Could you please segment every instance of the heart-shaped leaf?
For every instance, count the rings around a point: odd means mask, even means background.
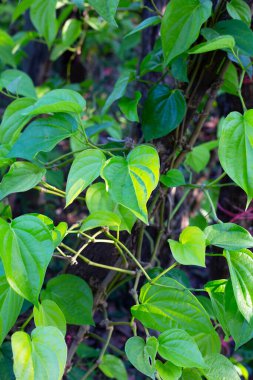
[[[40,303],[38,308],[34,307],[33,311],[35,326],[37,327],[41,327],[52,326],[58,328],[62,333],[64,336],[66,333],[66,321],[65,317],[63,313],[57,304],[53,301],[45,299]]]
[[[120,223],[121,225],[121,220],[119,216],[116,214],[112,212],[108,211],[96,211],[87,217],[83,222],[81,226],[81,231],[85,231],[99,227],[113,227],[117,229],[119,229]]]
[[[115,202],[124,206],[130,210],[140,219],[145,223],[148,223],[148,218],[146,204],[152,192],[157,186],[159,178],[159,157],[157,152],[153,147],[145,145],[141,145],[132,150],[128,155],[126,159],[122,157],[114,157],[108,160],[103,170],[102,175],[107,184],[109,192]]]

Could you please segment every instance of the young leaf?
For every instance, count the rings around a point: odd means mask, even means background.
[[[91,290],[87,283],[82,279],[76,276],[68,274],[64,274],[56,277],[50,280],[49,281],[45,290],[42,291],[41,296],[42,301],[47,299],[53,301],[57,304],[64,314],[66,319],[66,323],[77,325],[86,325],[93,324],[92,313],[93,302],[93,298]]]
[[[224,356],[217,353],[218,354],[211,354],[206,357],[205,360],[207,367],[207,368],[202,370],[207,380],[240,380],[240,378],[233,364]]]
[[[229,35],[222,35],[210,40],[206,42],[204,42],[195,46],[189,50],[189,54],[200,54],[216,50],[224,49],[228,49],[232,50],[233,49],[235,45],[235,41],[233,37]]]
[[[229,14],[233,19],[237,19],[242,21],[249,25],[251,24],[251,19],[252,17],[251,10],[248,4],[243,0],[232,0],[226,4],[226,7]]]
[[[160,178],[160,182],[167,187],[176,187],[180,186],[185,185],[185,179],[183,174],[180,170],[176,169],[170,169],[165,175],[161,175]]]
[[[118,230],[121,223],[121,221],[118,215],[112,212],[108,211],[96,211],[87,217],[83,222],[81,226],[81,231],[85,231],[99,227],[116,227]]]
[[[142,116],[142,128],[144,135],[146,141],[159,138],[167,135],[171,132],[177,128],[183,119],[186,111],[186,103],[181,91],[177,90],[171,90],[168,86],[164,85],[157,85],[150,91],[144,105]]]
[[[248,197],[248,204],[253,197],[253,174],[252,170],[253,156],[253,140],[252,136],[253,116],[253,110],[249,110],[243,115],[237,112],[230,113],[223,122],[219,146],[219,158],[222,166],[225,171],[237,185],[239,185],[246,193]]]
[[[154,26],[161,23],[161,17],[157,16],[153,16],[148,18],[143,21],[126,35],[125,38],[126,38],[145,29],[151,26]]]
[[[159,345],[158,352],[164,359],[168,360],[175,365],[180,367],[189,368],[205,368],[205,363],[201,353],[195,341],[186,331],[179,329],[175,328],[166,331],[159,335],[158,339]],[[188,355],[190,351],[191,355]]]
[[[90,213],[93,213],[99,211],[107,211],[115,213],[119,217],[121,221],[120,226],[118,227],[120,231],[125,230],[130,233],[133,226],[136,221],[135,215],[129,210],[125,207],[116,203],[112,198],[108,191],[106,191],[105,183],[95,183],[89,187],[86,193],[86,201],[87,207]]]
[[[219,141],[215,140],[213,141],[209,141],[211,142],[201,144],[193,148],[192,151],[188,153],[186,157],[185,164],[191,168],[197,173],[198,173],[205,169],[210,159],[210,151],[218,147],[218,142]]]
[[[21,71],[12,69],[14,70],[6,70],[1,73],[0,78],[0,89],[4,88],[11,93],[17,95],[21,95],[27,97],[33,98],[37,98],[35,90],[34,85],[30,77],[25,73]]]
[[[23,303],[23,298],[14,291],[10,286],[7,281],[5,275],[0,275],[0,347],[2,343],[10,329],[12,328],[16,321],[20,313]]]
[[[117,26],[117,24],[114,18],[118,6],[119,0],[106,0],[108,1],[100,0],[88,0],[88,2],[97,12],[100,16],[110,24],[113,26]]]
[[[146,204],[152,192],[158,184],[159,176],[159,157],[157,152],[153,147],[145,145],[141,145],[132,150],[128,155],[126,159],[122,157],[114,157],[107,161],[107,162],[103,169],[102,176],[105,180],[107,184],[109,192],[115,202],[122,205],[131,211],[146,224],[148,223],[148,218]]]
[[[104,164],[106,159],[103,153],[100,150],[88,149],[77,155],[70,169],[68,176],[66,188],[66,207],[70,205],[80,193],[92,183],[95,179],[99,177],[102,168]]]
[[[50,233],[47,227],[37,218],[31,215],[23,215],[13,220],[10,224],[0,218],[0,248],[1,256],[7,280],[14,291],[34,304],[38,306],[38,297],[43,283],[46,270],[52,256],[54,248]]]
[[[162,363],[160,360],[156,360],[156,369],[159,375],[162,380],[179,380],[181,377],[182,373],[182,369],[169,362]]]
[[[171,328],[176,328],[183,329],[194,338],[204,356],[206,353],[219,352],[220,348],[220,340],[211,323],[208,315],[202,306],[194,295],[182,285],[173,279],[168,277],[163,277],[157,281],[157,285],[147,284],[141,288],[140,299],[140,304],[136,305],[131,308],[132,315],[139,320],[146,327],[163,332]]]
[[[52,150],[59,142],[69,137],[74,134],[77,130],[77,123],[75,118],[70,115],[62,113],[55,114],[57,115],[46,118],[37,119],[30,124],[21,135],[16,142],[7,156],[12,157],[16,157],[23,158],[29,160],[33,160],[36,155],[40,152],[48,152]]]
[[[124,365],[121,359],[113,355],[107,354],[108,355],[104,355],[102,361],[99,365],[99,369],[109,378],[115,379],[118,380],[127,380],[128,378],[126,370]]]
[[[178,263],[185,265],[195,265],[205,267],[205,236],[203,232],[197,227],[186,227],[180,235],[179,242],[170,239],[168,240],[173,256]]]
[[[38,327],[32,331],[31,337],[24,332],[19,331],[12,335],[12,346],[14,361],[14,372],[17,380],[19,379],[28,380],[59,380],[63,377],[67,355],[67,347],[62,334],[57,328],[49,326],[51,327]]]
[[[167,6],[165,13],[162,19],[161,34],[165,64],[171,63],[172,59],[178,56],[187,50],[197,38],[202,24],[208,19],[211,14],[212,4],[211,0],[171,0]]]
[[[66,331],[66,321],[65,317],[63,313],[56,303],[54,301],[48,300],[46,299],[41,302],[38,307],[34,307],[33,311],[35,326],[37,327],[41,327],[52,326],[58,328],[62,333],[65,337]]]
[[[0,184],[0,200],[4,198],[8,195],[13,193],[24,192],[31,189],[39,183],[46,172],[46,170],[35,165],[31,163],[19,161],[12,164],[7,174],[4,175],[2,180]]]
[[[224,249],[231,250],[235,250],[243,248],[249,248],[253,247],[253,238],[251,234],[247,230],[240,226],[233,223],[224,223],[220,224],[215,224],[207,227],[204,232],[206,237],[206,245],[213,245]]]
[[[235,297],[238,307],[240,311],[244,317],[249,323],[253,323],[253,281],[252,277],[253,269],[253,254],[250,250],[244,249],[239,250],[241,251],[225,251],[225,256],[227,260],[228,264]]]
[[[86,103],[83,97],[78,93],[72,90],[66,89],[58,89],[50,91],[41,98],[33,105],[25,109],[20,114],[26,116],[24,115],[35,116],[41,114],[57,113],[61,112],[70,113],[81,113],[85,109]]]
[[[139,371],[145,375],[151,377],[152,379],[154,378],[155,368],[155,356],[150,357],[150,356],[147,351],[147,344],[144,340],[143,338],[136,336],[127,340],[125,347],[125,351],[128,359],[133,366]],[[157,347],[157,343],[156,342],[156,347]],[[157,348],[156,349],[157,352]]]
[[[108,97],[104,106],[102,110],[102,113],[105,114],[114,102],[124,96],[128,83],[131,77],[132,71],[130,70],[124,70],[121,74],[116,83],[112,92],[109,97]]]
[[[57,28],[56,11],[56,6],[57,0],[48,0],[45,4],[45,0],[34,0],[31,5],[30,12],[31,21],[40,34],[44,37],[50,48],[57,34],[58,26]]]

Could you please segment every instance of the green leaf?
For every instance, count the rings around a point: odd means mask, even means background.
[[[136,336],[127,340],[125,347],[125,351],[128,359],[133,366],[139,371],[145,375],[151,377],[149,378],[155,379],[154,375],[155,371],[155,355],[150,356],[149,352],[147,350],[147,344],[143,338]],[[152,345],[154,345],[153,337],[152,336],[152,341]],[[156,352],[157,350],[157,339],[156,341]]]
[[[127,208],[146,224],[148,223],[148,218],[146,204],[152,192],[157,186],[159,178],[159,157],[157,152],[153,147],[145,145],[141,145],[132,150],[128,155],[126,159],[122,157],[114,157],[107,161],[107,162],[103,169],[102,176],[105,180],[107,184],[109,192],[114,201]]]
[[[57,34],[58,27],[56,17],[56,6],[57,0],[47,0],[47,3],[43,0],[34,0],[31,5],[30,12],[31,21],[39,33],[41,35],[44,37],[49,47],[51,47],[54,40]]]
[[[141,288],[140,299],[140,304],[136,305],[131,308],[132,315],[139,320],[146,327],[163,332],[171,328],[176,328],[183,329],[194,338],[204,356],[206,353],[219,352],[220,348],[220,340],[211,323],[208,315],[196,297],[186,288],[173,279],[168,277],[163,277],[157,281],[157,285],[147,284]]]
[[[54,248],[56,248],[61,242],[64,239],[68,226],[66,222],[61,222],[56,226],[54,226],[54,224],[53,220],[46,216],[41,214],[40,214],[33,213],[29,215],[32,215],[40,219],[48,228],[51,234],[52,240],[53,240]]]
[[[151,26],[153,26],[157,25],[161,23],[161,17],[157,16],[153,16],[151,17],[150,17],[141,22],[141,23],[129,32],[125,37],[125,38],[130,36],[143,30]]]
[[[229,35],[222,35],[210,40],[206,42],[204,42],[195,46],[189,50],[189,54],[200,54],[216,50],[228,49],[232,50],[233,49],[235,45],[235,41],[233,37]]]
[[[227,283],[225,290],[224,299],[226,314],[226,319],[227,323],[230,333],[234,340],[236,344],[236,350],[241,346],[249,341],[253,338],[253,324],[251,323],[249,324],[238,309],[238,308],[234,294],[231,279]]]
[[[253,266],[253,254],[250,250],[244,249],[239,250],[241,251],[225,251],[224,253],[227,260],[231,277],[235,298],[239,309],[242,314],[247,321],[253,323],[253,280],[252,276]]]
[[[27,116],[22,115],[24,109],[34,104],[36,99],[28,98],[20,98],[22,99],[17,99],[12,102],[6,109],[3,116],[2,122],[0,126],[0,142],[3,144],[8,144],[12,145],[18,138],[21,131],[25,125],[29,122],[32,117],[25,115]]]
[[[213,354],[209,355],[205,358],[206,366],[207,364],[207,369],[202,370],[207,380],[240,380],[240,378],[233,364],[224,356],[217,353],[218,354]]]
[[[57,89],[51,91],[46,94],[41,98],[33,105],[23,110],[24,111],[20,114],[26,116],[24,115],[35,116],[41,114],[57,113],[61,112],[72,113],[80,113],[84,110],[86,103],[83,97],[78,93],[72,90],[66,89]]]
[[[9,92],[16,95],[20,95],[32,98],[37,98],[35,90],[34,85],[30,77],[25,73],[21,71],[12,69],[14,70],[7,70],[3,71],[0,75],[0,89],[4,88]]]
[[[180,186],[185,185],[185,179],[183,174],[180,170],[176,169],[170,169],[165,175],[161,175],[160,178],[160,182],[167,187],[176,187]]]
[[[169,362],[162,363],[160,360],[157,360],[156,363],[156,369],[159,375],[162,380],[179,380],[181,377],[182,373],[182,369]]]
[[[182,380],[202,380],[202,376],[200,374],[198,370],[194,369],[184,369],[182,373]]]
[[[226,21],[221,21],[216,24],[214,28],[216,32],[217,32],[221,35],[231,35],[234,39],[236,43],[236,48],[240,50],[239,53],[248,56],[253,56],[253,32],[243,21],[237,20],[224,20]]]
[[[49,230],[38,218],[30,215],[23,215],[13,220],[10,224],[0,218],[0,248],[1,256],[7,280],[14,291],[34,304],[38,306],[38,297],[43,283],[46,270],[52,256],[54,248]]]
[[[8,283],[5,276],[1,274],[0,279],[0,347],[8,333],[15,323],[20,313],[23,303],[23,298],[21,297],[15,292],[13,290]]]
[[[197,227],[193,227],[189,226],[191,227],[186,227],[180,235],[179,242],[170,239],[168,240],[174,259],[181,264],[186,265],[195,265],[205,267],[205,246],[206,248],[205,240],[205,236],[203,232]]]
[[[38,327],[32,331],[31,337],[24,332],[17,332],[12,335],[12,346],[14,361],[14,372],[17,380],[59,380],[63,377],[67,355],[67,348],[62,334],[56,327]]]
[[[39,304],[38,308],[34,307],[33,311],[35,326],[37,327],[41,327],[52,326],[58,328],[62,333],[65,337],[66,331],[66,321],[65,317],[63,313],[56,303],[53,301],[45,299]]]
[[[218,142],[219,141],[215,140],[213,141],[209,141],[211,142],[201,144],[193,148],[191,152],[188,153],[185,162],[186,165],[191,167],[196,173],[198,173],[205,169],[210,159],[211,155],[210,156],[210,151],[214,149],[218,146]]]
[[[62,29],[62,35],[61,42],[55,45],[53,49],[50,57],[53,61],[57,59],[61,55],[73,44],[80,35],[82,31],[81,24],[82,26],[81,21],[80,21],[73,18],[72,19],[68,19],[65,23]]]
[[[1,380],[14,380],[15,378],[13,371],[13,365],[12,354],[11,345],[9,342],[5,342],[0,348],[0,376]]]
[[[238,96],[239,83],[237,70],[235,66],[231,63],[230,63],[228,68],[224,76],[224,80],[223,84],[221,88],[224,92],[237,96]]]
[[[115,379],[118,380],[127,380],[128,378],[126,370],[124,365],[121,359],[113,355],[107,354],[108,355],[104,355],[102,361],[99,365],[99,369],[109,378]]]
[[[16,67],[16,63],[15,58],[13,53],[13,49],[15,45],[13,40],[11,36],[3,30],[0,30],[0,62],[4,65],[9,65],[13,67]]]
[[[185,53],[180,55],[171,61],[171,72],[174,78],[179,81],[182,82],[189,82],[188,75],[188,54]]]
[[[89,187],[86,193],[86,204],[88,209],[91,214],[98,211],[107,211],[115,213],[120,218],[121,222],[118,230],[126,230],[130,233],[133,226],[136,221],[135,215],[125,207],[116,203],[112,198],[108,191],[106,191],[105,183],[95,183]]]
[[[121,220],[118,215],[112,212],[108,211],[96,211],[87,217],[83,222],[81,226],[81,231],[85,231],[99,227],[116,227],[118,230],[121,223]]]
[[[29,160],[33,160],[36,155],[40,152],[48,152],[52,150],[59,142],[69,137],[74,134],[77,130],[78,126],[75,118],[70,115],[62,113],[55,114],[56,115],[46,118],[37,119],[30,124],[28,126],[18,139],[7,156],[12,157],[16,157],[23,158]]]
[[[12,164],[7,174],[4,175],[2,180],[0,184],[0,200],[4,198],[8,195],[13,193],[24,192],[31,189],[39,183],[46,172],[46,170],[35,165],[31,163],[19,161]]]
[[[139,121],[138,110],[138,104],[140,100],[142,95],[140,95],[142,94],[138,91],[135,92],[135,96],[132,100],[132,98],[124,97],[120,99],[119,103],[119,107],[121,111],[126,117],[129,120],[133,122],[137,122]]]
[[[26,10],[30,7],[33,1],[34,0],[22,0],[15,6],[14,11],[12,17],[12,21],[17,21],[15,20],[23,14],[24,14]]]
[[[119,1],[120,0],[106,0],[108,1],[100,0],[88,0],[88,2],[97,12],[100,16],[110,24],[113,26],[117,26],[117,24],[114,18],[116,13]]]
[[[68,274],[64,274],[56,277],[50,280],[47,284],[46,290],[43,290],[41,294],[41,299],[43,300],[48,299],[53,301],[57,304],[64,314],[66,319],[66,323],[77,325],[86,325],[93,324],[92,313],[93,302],[93,298],[91,290],[87,283],[82,279],[76,276]]]
[[[195,341],[186,331],[179,329],[171,329],[166,331],[159,335],[158,339],[159,345],[158,352],[164,359],[168,360],[175,365],[179,367],[194,368],[192,367],[201,368],[205,368],[205,363],[201,353]]]
[[[226,7],[229,14],[233,19],[237,19],[242,21],[249,25],[251,24],[251,19],[252,17],[251,10],[248,4],[243,0],[231,0],[230,2],[226,4]]]
[[[109,97],[108,97],[104,106],[102,110],[102,114],[105,114],[114,102],[124,96],[127,86],[132,74],[132,71],[130,70],[124,70],[121,74],[116,83],[112,92]]]
[[[246,193],[248,197],[248,204],[253,197],[253,139],[252,135],[253,125],[253,110],[248,110],[243,116],[238,112],[233,112],[228,115],[223,122],[222,127],[221,135],[219,143],[219,158],[222,166],[225,171],[235,183],[241,187]]]
[[[161,34],[165,64],[171,63],[172,59],[178,56],[187,50],[197,38],[202,24],[208,19],[211,14],[212,6],[212,2],[209,0],[171,0],[167,6],[165,13],[162,19]]]
[[[102,168],[104,164],[106,159],[103,153],[100,150],[88,149],[77,155],[70,169],[67,180],[66,191],[66,207],[70,205],[80,193],[92,183],[95,179],[99,177]]]
[[[157,85],[150,91],[144,105],[142,116],[142,128],[144,135],[146,141],[159,138],[167,135],[171,132],[177,128],[183,119],[186,111],[186,103],[181,91],[177,90],[171,90],[168,86],[164,85]]]
[[[233,223],[221,223],[219,224],[215,224],[207,227],[204,232],[206,236],[206,245],[212,245],[229,250],[235,250],[243,248],[249,248],[253,247],[253,238],[247,230],[240,226]]]

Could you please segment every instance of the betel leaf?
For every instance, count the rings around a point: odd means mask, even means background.
[[[221,223],[219,224],[215,224],[207,227],[204,231],[206,238],[206,245],[213,245],[224,249],[231,250],[235,250],[243,248],[249,248],[253,247],[253,238],[251,234],[247,230],[240,226],[236,224],[232,223]]]
[[[13,53],[13,49],[15,45],[14,41],[10,35],[3,30],[0,30],[0,62],[4,65],[9,65],[13,67],[16,67],[16,62],[15,57]]]
[[[142,145],[135,148],[128,154],[127,158],[119,157],[114,157],[107,161],[103,169],[102,176],[106,182],[108,187],[108,190],[114,201],[122,205],[127,208],[146,224],[148,223],[148,218],[146,204],[152,192],[157,186],[159,178],[159,157],[157,152],[152,146]]]
[[[21,131],[25,125],[29,122],[32,117],[27,115],[26,116],[22,115],[23,110],[28,107],[34,104],[36,100],[31,98],[21,98],[13,101],[6,109],[3,116],[2,122],[0,126],[0,142],[3,144],[8,144],[12,145],[18,138]]]
[[[234,39],[236,44],[236,48],[240,49],[239,50],[239,53],[248,56],[252,56],[253,54],[253,32],[243,21],[237,20],[224,20],[226,21],[221,21],[216,24],[214,28],[216,32],[217,32],[221,35],[231,35]]]
[[[224,300],[226,315],[226,319],[229,331],[234,340],[236,344],[236,350],[241,346],[249,341],[253,338],[253,323],[248,323],[239,310],[236,301],[234,294],[231,279],[227,283],[225,290]]]
[[[37,327],[41,327],[52,326],[58,328],[62,333],[64,336],[66,333],[66,321],[65,317],[63,313],[59,307],[54,301],[48,300],[46,299],[41,302],[38,307],[34,307],[33,311],[35,326]]]
[[[229,35],[222,35],[210,40],[206,42],[204,42],[195,46],[189,50],[189,54],[200,54],[216,50],[227,49],[233,50],[231,49],[233,49],[235,45],[235,41],[233,37]]]
[[[232,0],[226,4],[226,7],[229,14],[233,19],[237,19],[242,21],[249,25],[251,24],[251,20],[252,16],[251,14],[251,10],[248,4],[243,0]]]
[[[127,69],[126,68],[120,75],[120,76],[116,82],[113,90],[109,97],[107,99],[102,111],[103,114],[107,112],[107,111],[115,101],[119,99],[124,96],[128,83],[130,80],[132,73],[132,71]]]
[[[17,380],[58,380],[62,379],[65,367],[67,356],[67,347],[62,333],[56,328],[51,326],[49,327],[38,327],[32,331],[31,337],[24,332],[17,332],[12,335],[12,346],[14,362],[14,372]]]
[[[127,119],[133,122],[137,122],[139,121],[138,110],[138,104],[140,100],[142,95],[141,94],[139,91],[136,91],[134,97],[135,98],[131,98],[125,97],[121,98],[119,102],[119,107],[121,111],[125,116]]]
[[[68,226],[66,222],[61,222],[56,226],[54,226],[54,224],[53,220],[46,216],[41,214],[33,213],[29,215],[32,215],[40,219],[48,228],[51,234],[52,240],[53,240],[54,248],[56,248],[61,242],[64,238],[68,228]]]
[[[244,249],[239,250],[241,251],[225,251],[224,253],[228,263],[234,293],[238,308],[244,317],[249,323],[253,323],[253,281],[252,277],[253,265],[253,254],[250,250]]]
[[[154,26],[161,23],[161,17],[157,16],[154,16],[150,17],[141,22],[141,23],[129,32],[125,37],[125,38],[130,36],[147,28],[151,26]]]
[[[40,114],[57,113],[61,112],[70,113],[81,113],[85,109],[86,103],[83,97],[78,93],[72,90],[66,89],[58,89],[50,91],[41,98],[33,105],[24,109],[21,113],[21,115],[26,115],[35,116]]]
[[[38,119],[29,124],[28,126],[18,139],[10,151],[8,155],[10,157],[16,157],[23,158],[28,160],[32,160],[39,152],[48,152],[52,150],[59,142],[69,137],[74,134],[77,130],[77,123],[75,118],[68,114],[60,113],[50,117]]]
[[[82,30],[82,25],[80,20],[77,20],[73,18],[71,18],[66,21],[62,29],[62,38],[60,42],[61,43],[55,44],[50,57],[53,61],[55,60],[67,50],[77,39],[80,35]]]
[[[12,21],[16,21],[16,19],[22,15],[31,5],[33,1],[34,0],[21,0],[16,6],[13,12],[12,19]]]
[[[41,220],[31,215],[23,215],[13,220],[10,224],[0,218],[0,252],[7,280],[12,288],[20,295],[28,300],[33,304],[38,305],[38,297],[43,283],[46,270],[52,256],[54,248],[50,233],[48,229]]]
[[[188,153],[186,157],[185,164],[191,168],[197,173],[198,173],[205,169],[209,161],[211,156],[210,151],[218,147],[218,140],[214,140],[209,142],[201,144],[193,148],[191,152]]]
[[[183,119],[185,115],[186,109],[186,103],[181,91],[177,90],[172,90],[166,85],[160,84],[151,89],[145,102],[143,107],[142,118],[142,128],[146,142],[147,141],[165,136],[177,128]]]
[[[119,1],[120,0],[106,0],[108,1],[100,0],[88,0],[88,2],[97,12],[100,16],[110,24],[114,26],[117,26],[116,22],[114,18],[116,13]]]
[[[13,193],[24,192],[31,189],[39,183],[46,172],[46,170],[35,165],[31,163],[19,161],[12,164],[7,174],[4,175],[2,180],[0,184],[0,200],[8,195]]]
[[[184,53],[180,55],[172,60],[171,65],[171,73],[174,78],[180,82],[189,82],[188,75],[188,54]]]
[[[19,295],[11,288],[6,279],[5,275],[0,275],[0,347],[10,329],[12,328],[16,321],[20,313],[23,303],[23,298]]]
[[[239,185],[246,193],[248,197],[248,204],[253,197],[253,142],[252,134],[253,126],[253,110],[248,110],[243,115],[238,112],[233,112],[228,115],[223,122],[219,145],[219,158],[222,166],[225,171],[237,185]]]
[[[231,63],[230,63],[226,72],[224,76],[224,79],[223,84],[221,88],[224,92],[237,96],[238,96],[239,82],[237,70],[235,66]]]
[[[4,342],[0,348],[0,376],[1,380],[14,380],[15,378],[13,371],[13,364],[12,355],[11,344],[8,342]]]
[[[78,154],[72,164],[68,175],[66,189],[66,207],[71,204],[80,193],[92,183],[95,179],[99,177],[102,168],[104,164],[106,159],[104,154],[100,150],[88,149]]]
[[[160,360],[156,360],[156,369],[161,379],[162,380],[179,380],[181,377],[182,373],[182,369],[169,362],[162,363]]]
[[[180,170],[176,169],[170,169],[165,175],[161,175],[160,178],[160,182],[167,187],[176,187],[180,186],[185,185],[185,179],[183,174]]]
[[[21,71],[12,69],[8,70],[4,70],[0,75],[0,89],[4,88],[11,93],[17,95],[21,95],[26,97],[37,98],[35,90],[34,85],[30,77],[25,73]]]
[[[56,277],[50,280],[47,284],[46,289],[42,291],[41,296],[42,301],[48,299],[53,301],[57,304],[64,314],[66,319],[66,323],[77,325],[93,324],[92,313],[93,302],[93,298],[91,290],[87,283],[82,279],[76,276],[68,274],[64,274]]]
[[[58,27],[56,17],[56,6],[57,0],[49,0],[45,2],[44,0],[34,0],[31,5],[30,12],[31,21],[41,36],[42,35],[50,48],[57,34]]]
[[[156,349],[152,352],[156,352],[151,357],[150,354],[147,350],[147,346],[149,341],[148,339],[146,343],[142,337],[135,336],[127,340],[125,347],[125,351],[128,359],[133,366],[139,371],[145,375],[150,377],[150,378],[154,379],[155,369],[155,358],[158,346],[157,341],[154,337],[148,338],[152,340],[152,346]]]
[[[206,248],[205,240],[205,236],[203,232],[197,227],[193,227],[189,226],[191,227],[186,227],[180,235],[179,242],[175,241],[171,239],[168,240],[174,259],[181,264],[186,265],[195,265],[205,267],[205,246]]]
[[[201,353],[195,341],[186,331],[179,329],[171,329],[166,331],[159,335],[158,340],[159,343],[158,352],[164,359],[168,360],[175,365],[180,367],[189,368],[205,368],[205,363]],[[189,352],[191,353],[189,356]]]
[[[130,233],[133,226],[136,221],[136,217],[130,210],[123,206],[116,203],[112,198],[108,191],[106,191],[106,187],[104,183],[95,183],[89,187],[86,193],[86,201],[87,207],[90,213],[93,213],[99,211],[107,211],[112,212],[118,215],[121,221],[119,228],[119,230],[126,230]]]
[[[121,223],[121,221],[120,217],[116,214],[112,212],[108,211],[96,211],[87,217],[83,222],[81,226],[81,231],[85,231],[99,227],[116,227],[118,230]]]
[[[220,348],[220,340],[211,323],[208,315],[196,297],[185,287],[173,279],[168,277],[163,277],[157,281],[157,285],[147,284],[141,288],[140,299],[140,304],[136,305],[131,308],[132,315],[139,320],[146,327],[163,332],[171,328],[176,328],[183,329],[194,338],[197,343],[202,354],[205,355],[206,353],[219,352]]]
[[[109,378],[115,379],[118,380],[127,380],[128,378],[126,370],[122,360],[114,355],[113,355],[108,354],[104,355],[102,360],[100,364],[99,365],[99,369]]]
[[[229,359],[224,356],[217,353],[218,354],[211,354],[206,357],[205,360],[207,367],[206,369],[202,369],[203,372],[207,380],[240,380],[240,378],[234,366]]]
[[[162,19],[161,34],[165,64],[170,63],[172,59],[178,56],[187,50],[197,38],[202,24],[208,19],[211,14],[212,6],[212,2],[209,0],[171,0],[167,6],[165,13]]]
[[[180,380],[202,380],[202,376],[201,375],[197,369],[183,369],[182,375],[182,379]]]

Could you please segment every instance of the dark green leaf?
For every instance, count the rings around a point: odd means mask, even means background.
[[[229,14],[233,19],[237,19],[242,21],[249,25],[251,24],[251,19],[252,17],[251,10],[248,4],[243,0],[231,0],[230,2],[226,4],[226,7]]]
[[[115,84],[113,91],[107,99],[102,111],[103,114],[106,113],[113,103],[117,100],[124,96],[128,83],[131,77],[132,71],[130,70],[124,70],[121,74],[119,78]]]

